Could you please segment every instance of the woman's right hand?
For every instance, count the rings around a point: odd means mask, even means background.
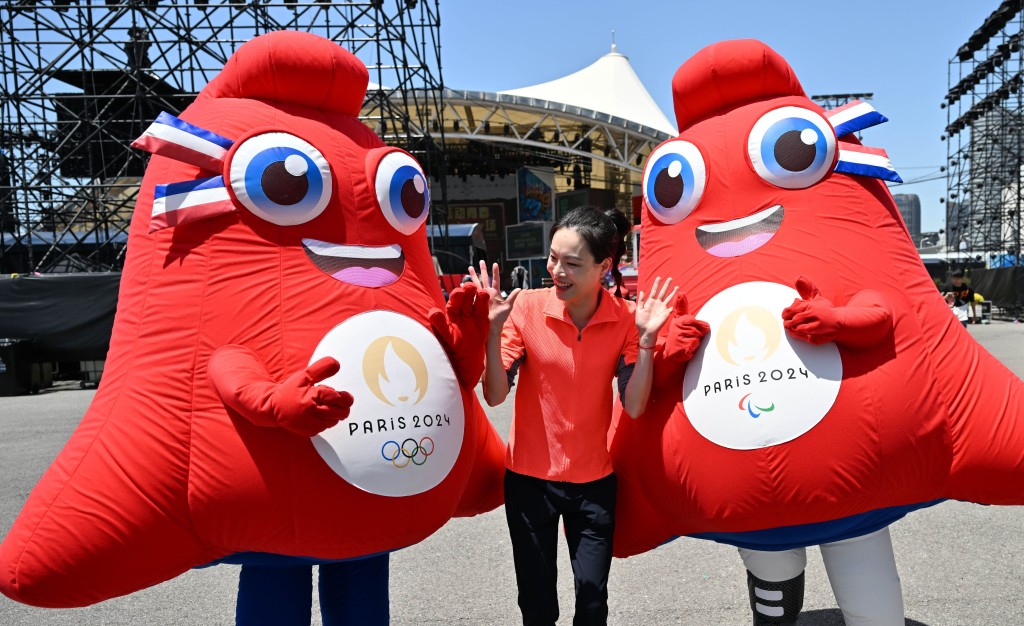
[[[501,329],[511,312],[515,300],[522,290],[518,288],[514,290],[503,299],[500,288],[500,270],[498,264],[494,263],[489,276],[485,261],[480,261],[480,270],[479,274],[471,265],[468,269],[472,282],[477,286],[478,290],[488,293],[490,297],[488,314],[490,323],[491,333],[500,333]]]

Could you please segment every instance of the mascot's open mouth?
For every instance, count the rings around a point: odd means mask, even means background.
[[[752,215],[731,221],[700,226],[696,230],[697,241],[705,251],[714,256],[721,257],[733,257],[742,255],[757,249],[769,241],[777,231],[783,219],[784,211],[782,205],[776,205]]]
[[[322,271],[337,280],[356,286],[376,288],[386,286],[396,282],[403,272],[405,264],[404,255],[399,245],[378,246],[374,247],[336,244],[312,239],[303,239],[303,248],[310,260]]]

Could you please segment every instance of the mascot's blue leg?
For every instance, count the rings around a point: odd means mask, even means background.
[[[319,594],[323,626],[388,626],[390,618],[388,583],[389,579],[389,554],[385,554],[342,562],[319,565]]]
[[[236,626],[309,626],[311,618],[312,588],[312,569],[310,565],[287,566],[242,565],[240,574],[236,610]]]

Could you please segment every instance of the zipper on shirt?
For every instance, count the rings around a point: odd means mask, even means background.
[[[566,431],[567,435],[565,454],[563,460],[562,473],[568,471],[571,458],[575,455],[575,449],[570,449],[573,439],[572,434],[575,429],[573,419],[568,419]],[[573,374],[572,385],[574,390],[579,389],[577,378],[579,371],[579,364],[581,360],[582,340],[582,328],[577,327],[577,345],[574,351],[573,364]]]

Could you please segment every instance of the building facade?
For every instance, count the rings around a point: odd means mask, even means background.
[[[921,233],[921,205],[919,196],[916,194],[894,194],[893,197],[895,201],[912,239],[916,242]]]

